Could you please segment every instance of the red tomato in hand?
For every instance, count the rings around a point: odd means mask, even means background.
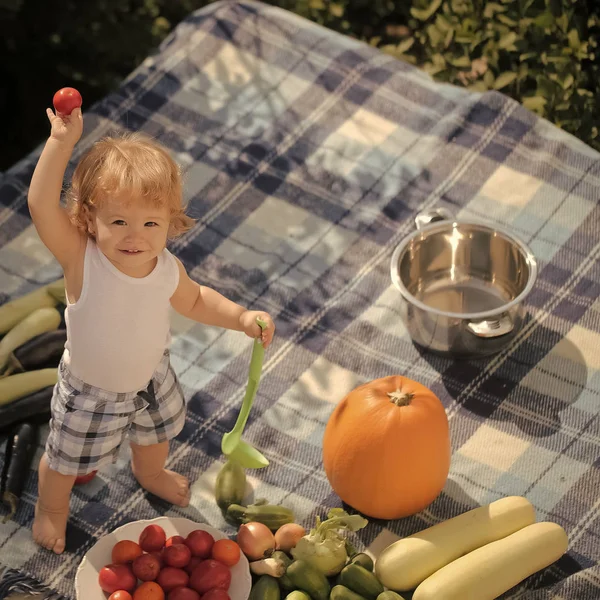
[[[75,108],[81,107],[82,103],[82,98],[80,93],[75,89],[71,87],[65,87],[56,92],[53,98],[53,104],[56,112],[65,115],[70,115]]]

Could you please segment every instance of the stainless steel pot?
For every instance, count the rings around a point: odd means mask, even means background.
[[[504,230],[477,222],[456,221],[448,211],[439,209],[416,216],[417,230],[402,241],[393,252],[391,263],[391,280],[402,296],[402,316],[414,343],[439,354],[468,358],[494,354],[509,345],[522,327],[525,311],[523,301],[530,292],[537,278],[537,263],[530,249],[522,242]]]

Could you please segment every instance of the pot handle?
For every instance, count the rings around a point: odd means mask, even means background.
[[[418,214],[415,219],[415,223],[417,230],[421,230],[426,226],[432,223],[439,221],[454,220],[454,215],[450,211],[444,208],[437,208],[429,211],[425,211]]]
[[[471,332],[474,335],[481,338],[494,338],[506,335],[512,332],[514,328],[514,323],[508,313],[504,313],[497,318],[484,319],[480,321],[472,321],[468,323],[467,330]]]

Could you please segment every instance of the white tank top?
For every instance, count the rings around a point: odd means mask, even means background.
[[[68,302],[65,312],[65,319],[67,327],[67,342],[65,346],[64,361],[71,373],[88,384],[109,391],[123,393],[146,389],[152,376],[171,340],[170,329],[170,298],[176,290],[179,280],[178,265],[173,255],[166,249],[160,254],[154,270],[144,278],[130,277],[117,269],[99,249],[93,240],[88,239],[84,259],[83,282],[80,298],[74,303]]]

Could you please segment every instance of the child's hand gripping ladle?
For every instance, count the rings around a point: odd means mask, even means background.
[[[262,468],[268,466],[269,462],[261,453],[252,446],[240,439],[246,423],[258,388],[264,355],[264,348],[259,337],[254,342],[250,365],[248,382],[244,399],[234,427],[231,431],[223,435],[221,447],[223,453],[231,460],[236,462],[245,468]],[[257,317],[257,322],[262,330],[268,324]]]

